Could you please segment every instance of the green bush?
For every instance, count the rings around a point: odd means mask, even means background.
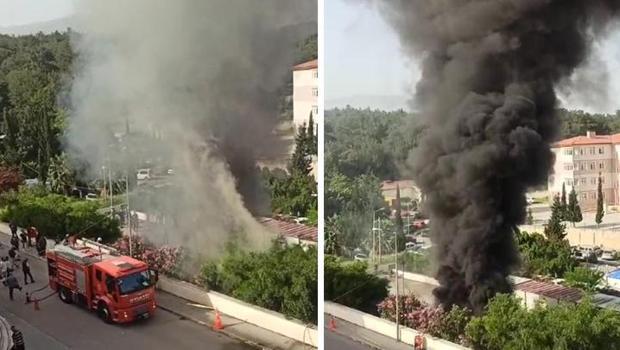
[[[587,292],[595,292],[599,284],[603,281],[604,275],[602,271],[593,270],[586,267],[576,267],[575,269],[565,274],[565,283],[567,286],[581,289]]]
[[[203,266],[199,278],[199,282],[211,289],[239,299],[283,314],[289,317],[316,324],[317,320],[317,280],[318,276],[317,267],[317,250],[311,246],[305,250],[302,246],[282,247],[275,245],[272,249],[265,252],[254,252],[248,253],[237,250],[230,253],[217,264],[211,261]]]
[[[602,349],[613,350],[620,349],[620,314],[616,311],[600,309],[588,300],[575,304],[569,303],[550,306],[539,305],[529,312],[521,305],[521,301],[512,295],[500,294],[493,298],[487,307],[486,313],[482,316],[473,318],[467,327],[466,333],[473,349],[498,350],[586,350]]]
[[[6,221],[14,221],[18,226],[23,227],[33,226],[47,237],[53,239],[61,239],[67,234],[79,234],[80,237],[93,238],[101,237],[104,242],[112,242],[119,238],[121,234],[118,221],[96,211],[101,207],[95,202],[80,201],[57,194],[49,194],[23,189],[8,204],[7,208],[2,213],[1,220]]]
[[[325,299],[372,314],[377,314],[377,305],[388,296],[388,287],[389,281],[383,278],[378,277],[367,272],[368,265],[364,262],[343,263],[338,258],[331,256],[326,256],[324,267],[324,283]]]

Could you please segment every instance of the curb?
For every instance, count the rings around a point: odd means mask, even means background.
[[[248,345],[264,350],[273,350],[272,348],[266,347],[262,345],[247,339],[238,336],[229,332],[221,331],[217,332],[213,331],[215,332],[236,340]],[[158,309],[159,308],[177,316],[183,318],[200,325],[206,327],[210,329],[211,326],[205,322],[190,316],[185,315],[179,312],[163,306],[158,305]]]

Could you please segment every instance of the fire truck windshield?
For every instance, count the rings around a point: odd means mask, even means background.
[[[138,291],[142,290],[151,286],[151,281],[150,276],[148,271],[141,271],[118,279],[118,283],[120,294],[123,295],[129,294]]]

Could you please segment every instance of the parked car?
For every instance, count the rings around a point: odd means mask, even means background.
[[[175,173],[174,169],[171,168],[167,170],[167,174],[170,175],[174,175]]]
[[[99,198],[98,197],[95,193],[90,193],[85,196],[85,200],[91,201],[95,201]]]
[[[603,250],[601,254],[601,259],[606,260],[615,260],[615,252],[613,251],[607,250]]]
[[[357,261],[367,261],[368,259],[367,255],[361,253],[357,253],[356,255],[355,253],[354,260]]]
[[[137,174],[137,180],[147,180],[151,179],[151,170],[149,169],[140,169]]]

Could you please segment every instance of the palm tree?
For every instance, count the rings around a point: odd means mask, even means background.
[[[49,178],[51,190],[54,192],[61,193],[68,195],[71,187],[74,182],[74,178],[72,170],[70,169],[66,155],[63,153],[52,158],[50,162],[48,180]]]

